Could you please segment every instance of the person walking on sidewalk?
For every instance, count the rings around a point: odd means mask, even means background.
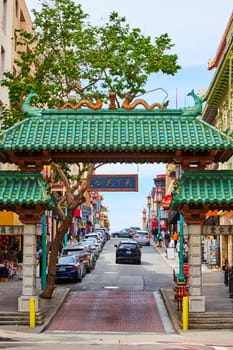
[[[224,282],[225,286],[228,286],[229,282],[229,277],[230,265],[227,258],[226,260],[225,258],[224,265],[223,264],[222,269],[224,272]]]
[[[167,232],[165,232],[164,239],[165,247],[167,248],[169,246],[170,240],[170,234],[167,230]]]
[[[173,234],[172,238],[174,242],[174,246],[176,249],[178,238],[179,240],[179,234],[175,231]]]
[[[157,218],[155,218],[152,220],[151,227],[153,239],[153,242],[156,242],[157,241],[158,229],[158,222]]]

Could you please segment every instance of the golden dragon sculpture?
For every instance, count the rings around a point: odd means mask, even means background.
[[[101,109],[103,104],[101,100],[97,97],[96,99],[96,103],[95,104],[90,101],[85,99],[80,101],[75,105],[69,102],[66,103],[62,106],[57,107],[60,109],[62,109],[69,108],[75,110],[76,110],[82,107],[82,106],[86,106],[91,109],[96,110]]]
[[[131,99],[129,95],[126,95],[124,100],[122,104],[122,108],[126,109],[127,110],[131,110],[135,108],[139,105],[143,105],[145,109],[150,110],[152,110],[157,107],[160,109],[164,109],[163,110],[167,108],[169,101],[167,101],[163,104],[157,103],[151,104],[153,105],[148,105],[148,104],[145,100],[141,99],[138,99],[131,103]]]

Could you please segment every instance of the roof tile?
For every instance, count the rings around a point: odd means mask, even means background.
[[[177,209],[181,205],[185,203],[190,204],[190,203],[197,204],[233,204],[233,171],[229,170],[202,170],[200,171],[187,171],[183,174],[181,179],[178,183],[177,188],[172,194],[173,200],[172,198],[171,209]]]
[[[42,149],[67,151],[74,150],[78,151],[95,150],[121,150],[128,149],[138,151],[142,150],[161,151],[167,151],[176,149],[180,150],[233,149],[233,144],[232,139],[221,132],[198,117],[190,115],[182,115],[182,110],[157,110],[151,111],[139,110],[127,111],[121,110],[101,110],[97,111],[81,110],[76,111],[68,110],[44,110],[41,116],[29,117],[0,134],[0,149],[5,150],[37,150]]]
[[[47,184],[40,173],[33,172],[13,171],[0,171],[0,205],[10,205],[21,204],[19,205],[28,204],[39,204],[44,203],[50,208],[54,207],[54,203],[52,198],[49,192],[49,188]]]

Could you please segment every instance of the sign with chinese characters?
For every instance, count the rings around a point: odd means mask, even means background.
[[[203,226],[202,227],[202,235],[232,235],[233,233],[233,226],[231,225],[205,225]]]
[[[0,228],[0,235],[22,235],[24,232],[24,226],[18,226],[20,225],[16,226],[9,226],[1,225]]]
[[[127,191],[137,192],[138,190],[138,175],[132,174],[128,174],[130,175],[95,175],[91,176],[89,181],[88,184],[88,190],[93,191],[100,191],[100,192],[104,191],[108,192],[115,191],[123,192],[124,191],[129,192]]]
[[[6,226],[8,225],[0,225],[0,235],[7,236],[11,236],[13,235],[20,236],[24,234],[24,226],[18,225]],[[41,235],[41,231],[42,231],[41,225],[36,225],[36,235]]]

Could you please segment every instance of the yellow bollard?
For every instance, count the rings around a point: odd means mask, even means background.
[[[188,311],[189,313],[188,306],[188,297],[186,296],[187,297],[183,297],[183,302],[182,300],[183,306],[182,304],[183,308],[183,330],[188,330]]]
[[[30,308],[30,328],[35,328],[35,318],[36,320],[35,315],[35,298],[33,297],[29,299],[31,300],[29,302]]]

